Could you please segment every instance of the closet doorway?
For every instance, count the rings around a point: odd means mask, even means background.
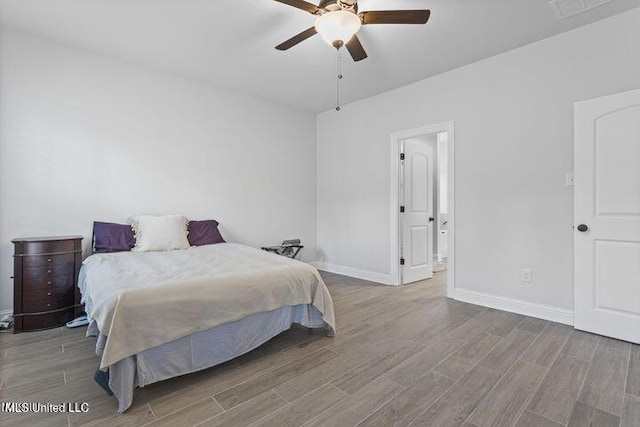
[[[397,280],[396,284],[401,285],[432,278],[434,273],[445,274],[447,278],[447,293],[450,297],[453,293],[453,173],[453,123],[446,123],[393,134],[391,138],[391,233],[392,275]]]

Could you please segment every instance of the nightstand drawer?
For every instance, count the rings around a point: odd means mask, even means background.
[[[24,279],[22,283],[23,291],[26,292],[32,290],[36,290],[50,288],[74,288],[76,283],[74,274],[69,274],[67,275],[61,275],[53,277],[40,277],[36,278]]]
[[[23,269],[23,280],[25,281],[43,279],[50,279],[71,274],[74,272],[74,266],[74,263],[64,264],[48,267],[26,268]]]
[[[72,252],[76,249],[75,239],[69,239],[67,240],[56,240],[34,241],[29,241],[28,244],[25,244],[21,253],[22,255],[31,254],[50,254]]]
[[[64,265],[74,265],[75,256],[72,252],[67,254],[54,255],[44,256],[24,256],[23,261],[23,267],[27,268],[42,267],[50,267]]]
[[[45,291],[32,295],[24,295],[23,308],[24,313],[35,313],[48,311],[68,307],[73,304],[74,289],[55,288],[46,293]]]
[[[73,319],[75,315],[74,308],[70,308],[65,310],[55,311],[49,313],[36,315],[28,315],[28,314],[16,319],[20,319],[21,324],[24,331],[33,331],[50,328],[63,325],[67,322]]]

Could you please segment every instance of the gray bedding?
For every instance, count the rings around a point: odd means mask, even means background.
[[[87,315],[96,321],[101,334],[107,336],[101,356],[101,369],[105,370],[122,359],[175,340],[256,314],[288,306],[311,304],[320,312],[332,334],[335,329],[333,304],[328,291],[317,270],[308,264],[239,244],[222,243],[166,252],[129,252],[94,254],[83,261],[79,283]],[[158,329],[158,321],[163,321],[162,327]]]

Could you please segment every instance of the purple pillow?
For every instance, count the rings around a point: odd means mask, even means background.
[[[198,246],[211,244],[224,243],[225,242],[218,229],[218,222],[215,220],[204,220],[200,221],[189,221],[188,226],[188,239],[191,246]]]
[[[94,222],[93,229],[94,249],[94,253],[103,253],[129,251],[135,246],[135,239],[133,230],[131,225],[101,222]]]

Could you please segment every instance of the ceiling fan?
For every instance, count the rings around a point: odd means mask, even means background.
[[[275,47],[283,51],[292,47],[318,33],[322,36],[325,41],[336,48],[346,47],[355,62],[365,59],[367,55],[356,34],[362,25],[383,24],[426,24],[430,15],[430,10],[404,10],[382,11],[367,11],[358,13],[358,7],[357,0],[321,0],[318,6],[303,0],[275,0],[277,1],[308,12],[317,16],[315,25]]]

